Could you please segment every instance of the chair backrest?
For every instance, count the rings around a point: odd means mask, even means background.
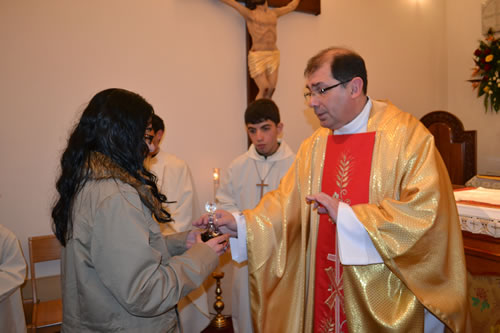
[[[435,144],[441,155],[447,168],[452,184],[459,185],[465,185],[465,182],[476,175],[477,161],[476,144],[476,130],[465,131],[462,122],[454,115],[445,111],[434,111],[422,116],[421,121],[435,137]]]
[[[37,302],[37,294],[36,273],[35,264],[41,262],[56,260],[59,260],[61,255],[61,245],[57,239],[54,235],[49,235],[45,236],[29,237],[30,272],[32,289],[33,300],[33,304]]]

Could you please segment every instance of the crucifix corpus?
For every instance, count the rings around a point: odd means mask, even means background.
[[[296,10],[317,15],[320,14],[320,0],[238,0],[246,3],[246,7],[237,2],[237,0],[220,0],[222,2],[230,6],[236,10],[242,15],[246,22],[247,32],[247,47],[248,55],[247,62],[248,66],[247,83],[247,99],[248,103],[260,98],[271,98],[275,90],[277,82],[280,57],[279,51],[276,44],[277,38],[277,19],[282,16]],[[276,8],[269,8],[271,6]]]

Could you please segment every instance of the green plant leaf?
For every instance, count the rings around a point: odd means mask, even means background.
[[[481,309],[481,313],[484,309],[489,309],[490,307],[490,306],[486,300],[485,299],[482,303]]]

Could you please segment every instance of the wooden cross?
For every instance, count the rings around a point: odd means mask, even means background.
[[[263,194],[264,190],[264,186],[269,186],[269,185],[264,183],[264,179],[262,179],[260,184],[257,184],[255,185],[260,187],[260,199],[262,199],[264,192]]]
[[[320,4],[320,0],[301,0],[296,10],[301,12],[310,14],[319,15],[321,11]],[[248,104],[255,100],[258,93],[258,88],[254,81],[250,76],[248,70],[248,65],[247,67],[247,102]],[[280,7],[288,4],[291,0],[267,0],[269,6],[274,7]],[[246,38],[246,53],[247,55],[251,47],[251,37],[247,29]],[[237,1],[245,3],[245,0],[237,0]]]

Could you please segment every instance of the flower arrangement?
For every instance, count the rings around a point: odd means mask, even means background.
[[[484,101],[485,111],[488,112],[488,109],[497,113],[500,108],[500,40],[494,37],[494,32],[490,29],[487,34],[486,39],[479,42],[479,47],[474,52],[474,61],[476,66],[474,67],[472,75],[473,79],[468,81],[472,82],[473,89],[478,89],[478,97],[484,96]]]

